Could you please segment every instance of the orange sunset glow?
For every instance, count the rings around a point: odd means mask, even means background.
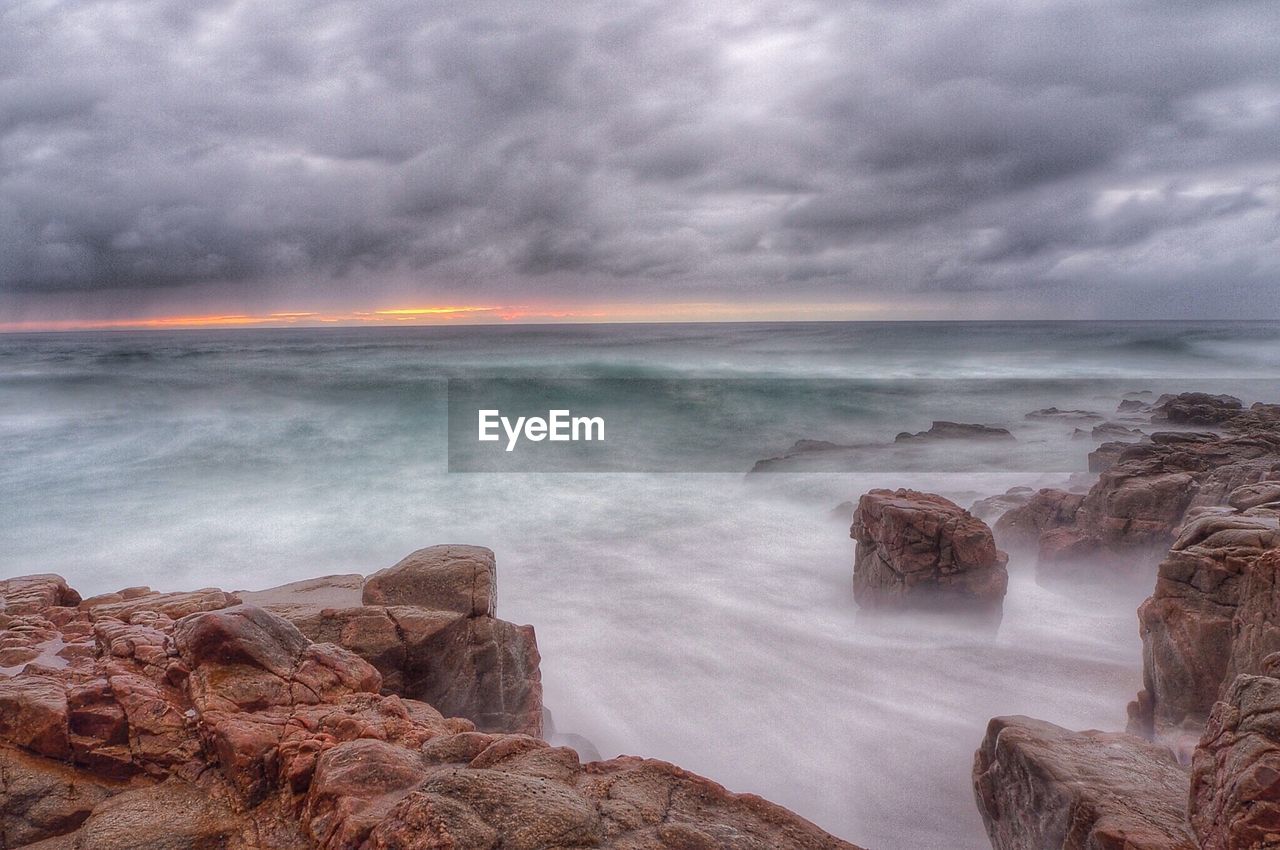
[[[889,306],[875,303],[829,303],[825,304],[779,303],[738,304],[715,302],[679,302],[648,304],[613,304],[582,306],[458,305],[408,306],[356,311],[276,311],[265,313],[229,313],[168,315],[93,319],[34,319],[0,323],[0,333],[110,330],[164,330],[253,327],[271,328],[333,326],[346,327],[371,326],[525,323],[615,323],[854,320],[880,317]]]

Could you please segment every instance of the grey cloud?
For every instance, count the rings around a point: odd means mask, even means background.
[[[1280,202],[1280,9],[1271,2],[872,2],[631,3],[605,4],[295,0],[248,4],[208,0],[95,0],[77,4],[16,4],[0,13],[0,304],[93,292],[128,306],[174,288],[263,299],[304,279],[326,296],[413,288],[425,298],[476,292],[503,301],[669,297],[846,299],[1015,290],[1052,311],[1137,312],[1166,279],[1174,314],[1215,303],[1196,294],[1231,284],[1267,303]]]

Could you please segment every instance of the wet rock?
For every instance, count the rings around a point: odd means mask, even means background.
[[[994,850],[1197,850],[1186,819],[1188,776],[1169,750],[1131,735],[1093,731],[1073,732],[1046,722],[1023,717],[994,717],[975,757],[973,776],[976,800]]]
[[[1084,499],[1084,495],[1051,488],[1044,488],[1031,495],[1024,504],[1007,512],[995,523],[994,530],[995,537],[1002,546],[1018,548],[1037,548],[1043,532],[1072,525]]]
[[[861,497],[850,532],[857,543],[853,580],[855,600],[865,609],[931,608],[945,610],[970,610],[999,613],[1007,586],[1006,555],[997,550],[989,526],[952,502],[940,496],[902,489],[896,491],[872,490]]]
[[[1014,441],[1014,437],[1007,429],[987,425],[958,423],[946,421],[933,421],[929,430],[915,433],[901,432],[895,438],[896,443],[919,441],[952,440],[981,440]]]
[[[1280,839],[1280,679],[1261,675],[1236,676],[1220,703],[1216,703],[1203,739],[1193,758],[1190,797],[1190,819],[1202,850],[1264,850],[1278,846]]]
[[[1237,417],[1244,408],[1241,399],[1227,395],[1213,395],[1192,392],[1175,395],[1166,395],[1157,400],[1153,413],[1153,420],[1179,424],[1196,426],[1221,424]]]
[[[0,612],[10,615],[19,615],[35,613],[54,607],[72,607],[78,605],[81,600],[79,594],[69,587],[63,577],[53,574],[40,574],[0,580]]]
[[[1211,514],[1190,523],[1160,565],[1154,594],[1138,609],[1143,646],[1144,690],[1130,707],[1132,731],[1156,737],[1189,754],[1222,688],[1238,673],[1259,673],[1263,657],[1280,648],[1280,608],[1275,607],[1275,572],[1280,560],[1280,533],[1275,518]]]
[[[1233,490],[1228,497],[1227,504],[1231,507],[1242,511],[1267,505],[1280,506],[1280,480],[1274,480],[1244,485]]]
[[[1098,412],[1078,409],[1062,410],[1055,407],[1050,407],[1026,413],[1025,418],[1029,420],[1040,420],[1074,422],[1086,422],[1104,419],[1103,415]]]
[[[393,566],[372,575],[364,583],[362,601],[365,605],[407,606],[454,611],[471,616],[493,615],[496,607],[496,567],[492,551],[482,547],[455,545],[444,545],[420,549]]]
[[[993,522],[1010,510],[1023,506],[1031,499],[1035,492],[1031,487],[1016,486],[1008,489],[1005,493],[977,500],[970,508],[970,512],[976,517],[988,523]],[[852,503],[849,503],[852,510]]]

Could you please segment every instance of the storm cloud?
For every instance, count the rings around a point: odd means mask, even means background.
[[[910,0],[906,2],[406,2],[399,0],[13,0],[0,11],[0,315],[88,296],[128,309],[164,297],[275,303],[282,294],[358,305],[389,297],[500,302],[732,300],[972,300],[1061,316],[1280,316],[1280,8],[1274,1],[1188,2]]]

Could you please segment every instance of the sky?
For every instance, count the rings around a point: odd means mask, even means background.
[[[1273,0],[1005,0],[547,2],[403,2],[399,0],[8,0],[0,5],[0,329],[203,324],[859,318],[1280,318],[1280,5]]]

